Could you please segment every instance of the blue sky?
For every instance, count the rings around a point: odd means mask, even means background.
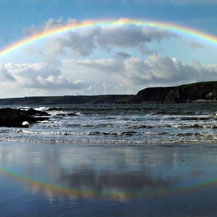
[[[181,35],[174,36],[168,31],[145,30],[125,27],[118,29],[95,29],[77,33],[68,33],[38,42],[17,51],[0,59],[1,97],[8,97],[30,95],[100,94],[117,93],[134,93],[143,88],[151,86],[166,86],[206,80],[215,80],[217,73],[216,59],[217,51],[217,46],[207,43],[196,38],[191,38]],[[217,35],[217,0],[119,0],[45,0],[0,0],[0,48],[3,48],[26,36],[26,32],[32,32],[38,29],[50,28],[51,26],[65,24],[74,20],[79,21],[111,18],[116,19],[124,17],[134,19],[142,19],[155,20],[174,23],[203,31],[213,35]],[[120,37],[125,37],[126,43],[121,45]],[[107,37],[111,36],[112,40]]]

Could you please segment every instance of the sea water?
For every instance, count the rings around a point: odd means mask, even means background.
[[[66,106],[58,105],[50,107],[33,107],[36,109],[46,111],[50,114],[50,120],[36,124],[31,127],[26,129],[14,128],[0,128],[1,141],[45,142],[52,143],[58,142],[63,143],[101,143],[116,144],[123,143],[127,144],[168,143],[193,143],[208,142],[215,143],[217,140],[217,104],[183,104],[161,105],[153,105],[150,104],[146,105],[70,105]],[[22,109],[27,109],[31,107],[25,107]]]

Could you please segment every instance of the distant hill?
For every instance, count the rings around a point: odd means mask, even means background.
[[[68,104],[123,104],[127,103],[133,99],[135,95],[98,95],[96,96],[55,96],[35,97],[14,98],[2,99],[0,99],[0,105],[47,105]]]
[[[209,82],[204,82],[189,84],[171,87],[159,87],[147,88],[140,91],[139,91],[137,95],[133,98],[132,103],[183,103],[204,102],[217,102],[217,81],[211,81]]]

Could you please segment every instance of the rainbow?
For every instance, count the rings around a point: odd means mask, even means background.
[[[67,196],[70,198],[110,198],[123,201],[128,200],[136,199],[144,197],[149,198],[157,197],[158,198],[167,197],[176,194],[181,194],[195,191],[209,188],[210,187],[216,187],[217,183],[217,178],[211,180],[198,183],[190,185],[176,187],[172,189],[163,189],[153,190],[141,192],[130,192],[118,191],[98,192],[93,190],[89,190],[73,189],[68,187],[55,184],[52,184],[36,180],[31,178],[14,172],[4,168],[0,167],[0,174],[8,177],[18,182],[25,184],[31,188],[33,192],[40,192],[57,197],[63,197]]]
[[[124,25],[128,25],[146,27],[153,27],[176,32],[180,34],[183,34],[197,38],[201,40],[206,41],[212,44],[217,45],[217,37],[204,32],[199,31],[194,29],[178,25],[170,23],[160,22],[156,21],[142,20],[122,18],[123,19],[111,20],[100,20],[98,21],[88,20],[71,24],[67,24],[55,27],[49,29],[43,30],[30,36],[16,42],[7,47],[0,50],[0,57],[2,57],[16,50],[32,43],[38,40],[51,36],[69,31],[77,30],[94,27],[117,26]]]

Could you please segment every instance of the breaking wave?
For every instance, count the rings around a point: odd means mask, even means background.
[[[216,104],[196,104],[153,105],[76,105],[64,106],[58,105],[54,107],[48,107],[42,106],[33,108],[42,111],[47,111],[50,115],[50,119],[39,123],[27,129],[11,128],[0,128],[0,141],[11,141],[63,143],[106,143],[118,144],[122,143],[131,144],[145,144],[149,143],[153,144],[172,143],[208,143],[217,142],[217,108]],[[21,107],[25,110],[30,109],[30,107]]]

